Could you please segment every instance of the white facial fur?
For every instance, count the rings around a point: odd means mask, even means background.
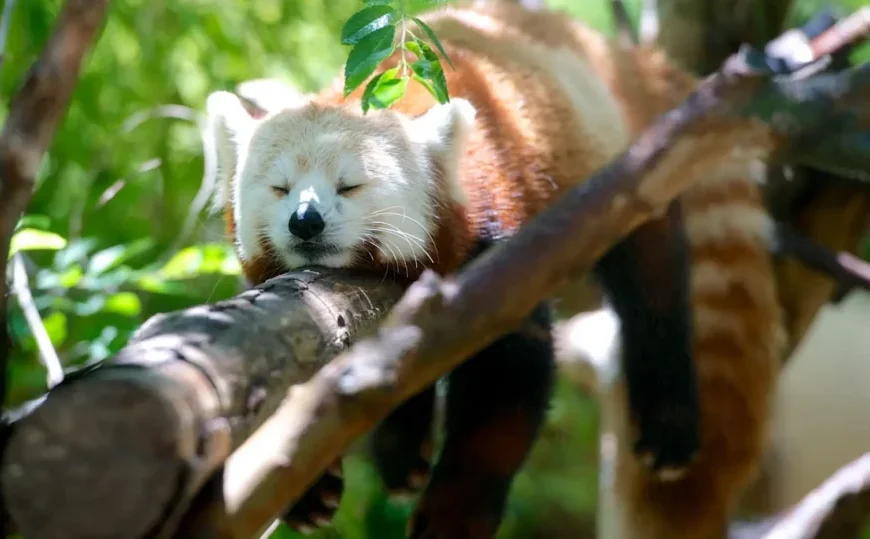
[[[232,203],[239,256],[244,261],[263,254],[263,238],[289,268],[314,263],[331,267],[353,266],[368,243],[380,261],[401,268],[418,263],[428,264],[436,255],[431,241],[439,204],[445,195],[461,203],[464,199],[457,178],[458,152],[476,111],[466,100],[455,98],[445,105],[436,105],[415,120],[393,111],[371,111],[364,116],[352,109],[312,105],[307,99],[285,103],[259,120],[251,117],[235,94],[217,91],[208,97],[207,112],[217,154],[219,183],[224,191],[217,204]],[[302,239],[289,230],[291,215],[307,205],[318,211],[326,226],[312,241],[330,248],[316,253],[301,250]],[[429,164],[434,157],[445,171],[446,193],[437,184]],[[342,187],[360,186],[342,194]]]

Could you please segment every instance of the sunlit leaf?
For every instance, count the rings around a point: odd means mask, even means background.
[[[60,272],[43,269],[38,272],[35,281],[35,288],[41,290],[57,288],[68,289],[77,286],[81,281],[83,274],[82,268],[76,264]]]
[[[104,310],[120,314],[131,317],[137,316],[141,313],[142,307],[140,299],[137,295],[131,292],[122,292],[112,295],[107,298],[105,303]]]
[[[43,324],[52,342],[53,346],[57,347],[62,345],[65,341],[68,335],[67,316],[62,312],[58,311],[54,311],[43,318]]]
[[[345,45],[352,45],[356,44],[363,38],[380,29],[393,24],[397,14],[391,6],[387,5],[375,5],[367,7],[352,15],[342,28],[341,35],[341,43]]]
[[[394,41],[396,27],[391,24],[373,32],[358,42],[350,51],[345,68],[345,83],[344,94],[348,95],[373,73],[380,63],[390,55],[395,49]]]
[[[433,30],[423,21],[417,17],[413,17],[414,22],[422,29],[437,48],[441,55],[448,63],[453,69],[453,64]]]
[[[11,242],[9,255],[10,257],[20,251],[53,250],[63,249],[67,244],[67,240],[58,234],[51,232],[29,228],[24,228],[13,235]]]
[[[83,301],[81,301],[76,304],[74,309],[77,316],[91,316],[96,314],[103,310],[106,302],[106,296],[103,294],[95,294],[88,297]]]
[[[390,77],[384,77],[380,78],[375,86],[371,91],[369,101],[374,108],[384,109],[389,107],[403,96],[406,90],[409,78],[405,76],[397,78],[394,76]]]
[[[149,274],[137,278],[133,284],[143,291],[162,294],[186,297],[189,296],[189,286],[183,282],[164,280],[153,274]]]
[[[86,272],[89,275],[99,275],[122,264],[128,260],[145,252],[151,248],[154,244],[154,240],[150,238],[141,238],[130,243],[118,245],[102,250],[92,255],[89,261]]]
[[[51,221],[49,217],[45,215],[33,214],[23,215],[16,225],[15,230],[23,228],[32,228],[44,230],[50,227]]]
[[[159,277],[168,280],[176,280],[192,278],[202,274],[221,273],[233,275],[238,274],[237,265],[227,264],[227,260],[235,260],[236,256],[228,244],[201,244],[185,248],[177,252],[158,272]]]
[[[418,58],[411,66],[416,76],[415,80],[422,83],[439,102],[443,104],[449,101],[449,95],[446,78],[444,74],[443,69],[436,53],[424,42],[420,40],[415,40],[407,43],[408,47]],[[422,81],[428,81],[424,84]]]
[[[63,270],[72,264],[77,263],[82,264],[86,262],[87,256],[98,244],[97,238],[84,238],[69,241],[67,247],[57,252],[54,257],[54,267],[58,270]]]

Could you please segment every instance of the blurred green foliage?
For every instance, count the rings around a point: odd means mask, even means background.
[[[341,29],[349,17],[362,6],[360,0],[119,0],[111,3],[110,16],[73,96],[72,103],[38,176],[38,187],[27,215],[20,224],[12,248],[25,258],[35,302],[53,344],[67,368],[105,359],[124,345],[132,331],[153,314],[225,298],[240,291],[239,268],[218,219],[203,212],[203,164],[199,124],[206,94],[252,78],[279,77],[307,91],[323,86],[341,71],[349,49],[340,43]],[[596,499],[597,417],[593,401],[564,384],[559,389],[546,430],[514,488],[501,537],[591,537]],[[410,507],[389,504],[366,458],[357,456],[345,464],[348,487],[335,528],[318,533],[319,537],[400,539]],[[9,97],[46,41],[62,0],[25,0],[16,3],[0,81],[0,117],[5,118]],[[45,391],[45,372],[39,363],[37,347],[17,302],[12,300],[10,324],[15,343],[7,405],[14,405]],[[551,6],[571,11],[597,28],[607,31],[612,27],[606,0],[550,0]],[[794,19],[803,19],[818,7],[822,0],[797,0]],[[628,8],[636,15],[640,0],[628,0]],[[844,6],[857,7],[864,0],[841,0]],[[295,537],[281,527],[272,537]]]

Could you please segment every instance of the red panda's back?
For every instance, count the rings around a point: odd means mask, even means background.
[[[583,180],[626,147],[628,131],[621,112],[603,81],[594,74],[589,64],[570,43],[544,43],[523,29],[523,21],[511,21],[496,9],[484,8],[449,8],[425,14],[421,17],[431,26],[447,51],[454,68],[443,62],[450,96],[468,99],[476,109],[474,124],[459,162],[460,180],[468,199],[467,204],[456,210],[468,235],[473,236],[482,230],[495,234],[510,234],[544,208],[568,187]],[[419,116],[437,102],[420,84],[410,83],[406,95],[392,107],[411,116]],[[345,100],[335,88],[322,95],[328,101],[354,101],[361,97],[364,84]],[[572,23],[558,15],[563,32],[570,32]],[[445,269],[450,270],[464,257],[455,255]],[[447,238],[446,242],[463,243],[462,252],[467,250],[469,241]],[[529,25],[538,24],[535,13],[526,12]],[[397,54],[383,64],[381,70],[396,64]]]

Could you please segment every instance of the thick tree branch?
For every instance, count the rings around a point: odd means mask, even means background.
[[[290,385],[306,380],[360,333],[371,329],[400,295],[401,288],[378,277],[357,277],[344,272],[321,273],[306,271],[279,278],[230,300],[151,318],[122,351],[99,367],[71,375],[16,424],[8,445],[0,478],[11,516],[24,537],[55,538],[140,537],[170,522],[228,455],[273,411]]]
[[[79,75],[81,64],[103,22],[109,0],[69,0],[63,7],[52,35],[39,59],[34,63],[21,86],[10,101],[8,118],[0,135],[0,405],[5,401],[6,367],[11,345],[6,326],[8,288],[6,283],[8,253],[14,228],[28,204],[35,185],[35,178],[41,161],[67,108],[70,97]]]
[[[748,54],[730,58],[720,73],[705,82],[682,106],[664,116],[621,156],[581,186],[573,190],[507,241],[454,277],[442,279],[428,272],[408,290],[376,336],[360,342],[321,370],[308,383],[292,388],[278,409],[228,460],[222,475],[211,485],[214,497],[192,511],[177,537],[249,538],[257,534],[286,508],[353,439],[367,431],[396,405],[444,375],[472,353],[515,326],[534,305],[570,276],[587,270],[607,248],[661,208],[690,183],[690,175],[670,174],[666,171],[703,169],[703,155],[690,149],[726,141],[737,150],[767,145],[769,150],[789,150],[788,140],[828,124],[837,113],[830,105],[833,94],[843,99],[870,91],[870,67],[801,83],[800,87],[784,80],[773,80],[744,62]],[[765,120],[773,131],[761,128],[757,122],[734,120],[744,114]],[[571,238],[571,249],[564,248],[564,238]]]

